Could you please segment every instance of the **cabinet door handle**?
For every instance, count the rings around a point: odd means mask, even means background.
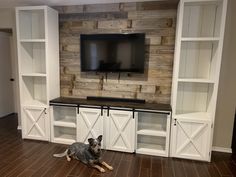
[[[174,119],[174,126],[178,125],[177,124],[177,119]]]
[[[101,108],[101,116],[103,116],[103,105]]]
[[[47,114],[46,109],[45,107],[44,110],[44,114]]]

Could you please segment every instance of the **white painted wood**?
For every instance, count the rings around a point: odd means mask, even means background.
[[[103,135],[103,116],[101,116],[101,109],[82,108],[79,108],[78,120],[77,127],[77,140],[78,142],[82,142],[88,144],[88,139],[91,138],[96,138],[100,135]],[[102,141],[102,146],[103,148],[104,141]]]
[[[23,138],[29,139],[42,140],[49,141],[50,125],[50,121],[48,112],[48,108],[44,107],[46,108],[33,107],[27,106],[29,107],[22,107],[23,113],[22,112],[22,117],[24,117],[22,124],[22,125],[24,128],[22,130],[22,134]]]
[[[106,119],[107,123],[105,128],[107,129],[106,134],[106,149],[111,150],[113,150],[125,152],[134,152],[135,132],[135,120],[133,117],[133,112],[131,111],[109,110],[109,115]]]
[[[45,43],[43,42],[32,42],[34,43],[28,42],[20,43],[20,56],[19,56],[21,59],[21,72],[22,74],[27,73],[37,73],[46,74],[46,64],[45,47]]]
[[[136,153],[151,155],[164,156],[168,156],[167,152],[168,152],[166,148],[169,148],[167,147],[166,146],[166,137],[149,136],[145,135],[137,135],[137,146]]]
[[[18,55],[19,80],[20,92],[20,101],[21,107],[33,106],[39,109],[43,107],[49,107],[49,100],[60,96],[59,89],[59,55],[58,22],[58,12],[46,6],[27,6],[25,7],[17,7],[16,10],[17,43]],[[51,131],[51,133],[55,131],[59,139],[61,134],[63,138],[63,127],[60,132],[58,128]],[[22,108],[21,112],[22,116],[22,122],[27,119]],[[62,126],[63,122],[56,122],[57,126]],[[22,127],[22,131],[27,128],[23,123]],[[67,126],[73,127],[74,126],[67,122]],[[49,132],[47,140],[49,140]],[[50,126],[48,130],[50,130]]]
[[[188,113],[201,112],[207,112],[210,101],[210,100],[212,97],[212,89],[213,85],[212,84],[200,83],[182,83],[182,82],[178,84],[178,85],[176,109],[175,115]]]
[[[183,37],[182,36],[181,41],[186,42],[217,42],[221,39],[218,37]]]
[[[213,130],[209,124],[215,125],[214,124],[219,78],[223,44],[225,23],[227,7],[227,0],[180,0],[178,11],[176,41],[173,80],[172,85],[172,94],[171,103],[173,110],[173,118],[177,120],[177,126],[172,122],[171,151],[171,156],[176,157],[210,161],[212,141],[213,139]],[[192,141],[194,133],[194,128],[197,131],[198,126],[200,130],[194,134],[198,134],[199,142]],[[209,142],[209,145],[201,142]],[[182,127],[186,125],[186,130]]]
[[[219,147],[213,146],[212,149],[212,151],[219,152],[228,153],[232,153],[232,149],[230,148]]]
[[[55,10],[48,7],[47,6],[45,12],[47,17],[45,21],[46,29],[46,59],[47,57],[46,64],[46,70],[48,75],[47,80],[48,84],[48,88],[47,89],[49,93],[48,96],[48,100],[54,99],[60,96],[60,75],[59,70],[60,66],[59,61],[59,27],[58,12]]]
[[[75,128],[71,128],[58,126],[54,126],[54,136],[52,140],[51,141],[55,143],[68,144],[72,144],[72,143],[76,142],[76,130]]]
[[[214,84],[214,80],[206,79],[178,79],[178,82],[195,83],[201,83]]]
[[[209,161],[210,157],[210,139],[211,125],[211,121],[205,120],[206,121],[200,120],[196,120],[182,119],[180,118],[175,121],[173,121],[172,128],[172,136],[173,140],[172,143],[172,156],[182,158],[200,160],[204,160]]]
[[[140,112],[139,111],[137,119],[136,134],[136,152],[141,154],[154,155],[165,156],[166,158],[169,154],[169,147],[170,127],[170,115],[154,113]]]
[[[179,78],[189,78],[206,79],[210,79],[214,80],[214,78],[215,74],[213,69],[211,68],[215,68],[215,63],[214,58],[216,61],[216,58],[212,56],[216,55],[212,52],[217,52],[216,47],[217,49],[218,43],[216,42],[182,42],[181,48],[180,63],[180,69]]]
[[[184,7],[184,14],[183,27],[182,36],[185,37],[218,37],[220,33],[216,33],[215,27],[216,27],[215,23],[219,23],[218,20],[222,20],[220,18],[216,19],[216,15],[218,7],[218,3],[216,0],[215,3],[189,3],[185,2]],[[194,1],[197,2],[197,1],[198,0]]]

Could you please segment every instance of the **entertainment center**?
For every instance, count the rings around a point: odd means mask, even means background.
[[[115,101],[104,101],[70,98],[58,98],[50,101],[52,121],[51,124],[51,141],[57,143],[70,144],[76,141],[87,143],[87,138],[92,137],[96,138],[100,135],[104,135],[103,148],[109,150],[113,150],[127,152],[133,152],[152,155],[168,156],[169,149],[170,127],[171,108],[170,105],[164,104],[138,103]]]
[[[158,28],[168,28],[168,32],[160,30],[154,31],[147,31],[150,27],[148,21],[142,24],[146,27],[139,26],[136,18],[130,23],[125,23],[125,28],[137,27],[137,32],[132,28],[129,34],[113,32],[115,26],[111,26],[113,33],[94,33],[101,28],[101,24],[105,25],[111,21],[98,20],[96,25],[91,25],[95,21],[78,22],[64,22],[60,23],[61,30],[59,51],[59,38],[58,11],[45,6],[16,7],[17,35],[19,70],[20,95],[22,130],[22,138],[48,141],[56,143],[70,144],[76,141],[87,143],[87,139],[91,137],[95,138],[99,135],[103,135],[104,139],[102,145],[104,149],[142,154],[210,161],[211,156],[214,122],[224,35],[227,0],[180,0],[177,17],[178,16],[175,45],[174,71],[172,79],[165,73],[172,71],[173,66],[169,60],[170,56],[162,53],[163,58],[159,58],[157,53],[159,45],[165,42],[166,37],[176,25],[170,22],[169,18],[158,19]],[[106,83],[98,79],[97,74],[92,75],[89,71],[110,73],[133,72],[136,78],[129,77],[118,79],[108,78]],[[79,33],[80,41],[76,41],[69,35],[76,36],[80,28],[64,29],[66,25],[71,27],[75,24],[81,25],[82,30],[93,28],[89,33],[83,34]],[[74,67],[73,56],[79,60],[79,73],[68,70],[60,65],[69,65],[69,69]],[[76,44],[65,46],[62,42],[73,40]],[[154,53],[151,46],[147,52],[147,43],[156,47]],[[164,101],[158,101],[159,95],[164,95]],[[146,42],[149,36],[154,36],[152,40]],[[173,88],[170,92],[170,84],[166,86],[170,81]],[[64,88],[65,84],[67,97],[64,96]],[[162,34],[160,42],[156,39]],[[147,74],[149,78],[145,78],[143,73]],[[118,88],[123,91],[114,92]],[[157,82],[164,83],[161,87]],[[79,93],[76,98],[76,88]],[[154,100],[159,103],[149,103]],[[61,76],[61,85],[58,83]],[[127,40],[130,36],[133,40]],[[119,40],[114,41],[118,36]],[[169,100],[171,96],[171,105]]]

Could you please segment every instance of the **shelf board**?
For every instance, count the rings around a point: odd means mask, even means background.
[[[191,79],[187,78],[189,79],[178,79],[178,82],[183,82],[198,83],[205,83],[214,84],[214,81],[209,79]]]
[[[75,142],[76,142],[76,136],[68,135],[64,134],[56,137],[55,136],[53,142],[58,143],[67,144],[71,144]]]
[[[189,113],[181,114],[177,114],[172,117],[177,118],[182,118],[189,119],[206,120],[210,120],[211,118],[209,114],[210,113],[204,112],[197,112],[193,113]]]
[[[76,128],[76,124],[73,122],[65,120],[61,120],[59,121],[54,121],[54,126],[65,127],[72,128]]]
[[[217,42],[221,39],[220,38],[216,37],[183,37],[182,36],[181,41],[186,42]]]
[[[40,73],[24,73],[20,75],[23,77],[46,77],[46,74]]]
[[[162,145],[149,144],[145,143],[138,143],[137,146],[136,153],[151,155],[159,155],[166,156],[166,152],[164,146]]]
[[[144,129],[140,129],[142,130],[138,130],[137,133],[139,135],[144,135],[153,136],[166,137],[166,131],[160,131],[154,130]]]
[[[25,42],[33,43],[36,42],[34,43],[41,42],[46,42],[46,40],[44,39],[21,39],[20,42],[22,42],[27,43]]]

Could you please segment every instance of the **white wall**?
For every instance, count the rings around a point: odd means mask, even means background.
[[[15,85],[14,88],[13,92],[14,96],[14,112],[19,113],[19,99],[18,74],[17,54],[16,47],[16,34],[15,15],[15,10],[12,8],[8,8],[10,9],[0,9],[0,29],[9,28],[13,30],[13,33],[11,37],[11,50],[13,51],[11,54],[12,71],[12,75],[15,80],[14,85]],[[18,120],[19,124],[20,126],[20,120]]]
[[[213,146],[227,148],[231,148],[232,134],[233,131],[234,117],[236,105],[236,37],[235,33],[236,29],[236,19],[235,21],[236,13],[236,0],[229,0],[225,36],[222,61],[220,78],[219,89],[219,93],[218,95],[217,106],[215,124],[214,138],[213,142]]]
[[[9,34],[8,33],[0,32],[0,50],[1,48],[0,55],[0,118],[5,116],[14,112],[13,91],[13,84],[10,80],[11,76],[12,77],[11,53],[11,45],[10,41],[11,39]]]

